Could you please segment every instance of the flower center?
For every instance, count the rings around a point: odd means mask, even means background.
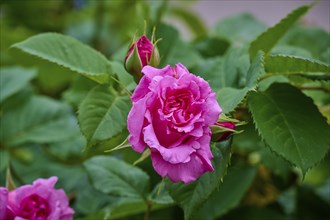
[[[189,107],[192,101],[192,95],[187,91],[182,91],[176,90],[166,98],[163,108],[163,112],[166,118],[170,121],[176,124],[179,124],[187,122],[190,119],[191,115],[189,109]]]
[[[32,194],[21,201],[20,206],[21,213],[19,213],[19,216],[25,218],[36,220],[46,220],[50,213],[50,208],[48,202],[43,198],[36,194]]]

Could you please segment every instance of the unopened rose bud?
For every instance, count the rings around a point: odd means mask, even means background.
[[[157,67],[159,63],[159,54],[158,50],[156,46],[156,42],[151,41],[144,35],[139,38],[137,42],[133,41],[129,49],[125,59],[125,67],[128,72],[132,75],[137,83],[139,82],[143,75],[141,71],[144,66],[149,65],[155,67]]]
[[[235,133],[235,123],[231,122],[216,122],[216,123],[213,127],[215,132],[213,132],[212,137],[212,141],[217,142],[219,142],[227,139],[231,134]]]

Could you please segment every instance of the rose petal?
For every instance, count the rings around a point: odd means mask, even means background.
[[[213,167],[209,164],[205,162],[204,158],[203,158],[196,153],[193,153],[190,157],[190,161],[186,163],[182,163],[174,164],[168,162],[164,160],[160,154],[156,152],[152,152],[151,156],[153,165],[157,173],[163,177],[168,176],[172,182],[177,182],[182,181],[187,184],[188,183],[194,181],[203,174],[208,171],[213,171]]]

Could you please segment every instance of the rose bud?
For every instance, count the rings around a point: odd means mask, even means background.
[[[212,130],[212,138],[211,140],[215,142],[220,142],[226,140],[231,134],[236,133],[235,128],[235,123],[231,122],[216,122],[216,124],[211,128]]]
[[[158,50],[156,46],[157,40],[155,43],[154,40],[154,36],[151,41],[144,35],[139,38],[137,42],[133,39],[133,41],[131,45],[125,58],[125,67],[128,72],[132,75],[137,83],[139,82],[143,75],[141,71],[144,66],[149,65],[155,67],[157,67],[159,63],[160,59],[159,58],[159,54]]]

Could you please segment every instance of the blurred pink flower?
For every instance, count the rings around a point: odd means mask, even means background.
[[[15,189],[15,190],[8,192],[7,190],[7,198],[6,195],[6,188],[1,187],[1,211],[0,220],[47,220],[69,220],[73,219],[74,210],[69,207],[68,199],[66,196],[65,192],[61,189],[56,190],[54,187],[57,181],[57,177],[52,177],[48,179],[38,179],[34,181],[32,185],[24,185]],[[7,211],[2,212],[4,208]]]

